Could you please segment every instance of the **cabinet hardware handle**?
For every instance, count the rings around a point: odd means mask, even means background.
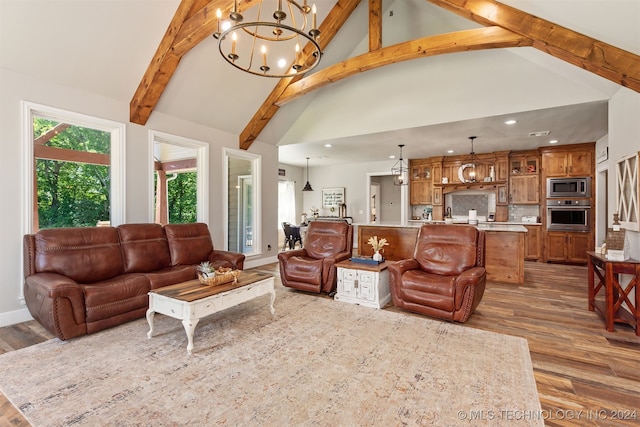
[[[354,288],[355,288],[357,289],[359,285],[357,278],[355,281],[354,279]]]

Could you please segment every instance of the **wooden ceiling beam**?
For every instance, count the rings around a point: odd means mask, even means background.
[[[253,142],[266,126],[271,119],[279,109],[276,103],[281,95],[287,88],[290,84],[300,80],[303,76],[297,76],[280,79],[265,101],[261,105],[250,121],[240,134],[239,139],[239,148],[247,150]],[[338,0],[336,4],[323,21],[319,28],[321,32],[318,42],[323,51],[335,36],[338,31],[347,20],[360,2],[360,0]],[[310,46],[305,46],[303,53],[307,58],[312,50],[306,48]]]
[[[424,57],[458,52],[498,48],[531,46],[532,40],[499,27],[489,27],[455,32],[427,37],[394,45],[361,55],[333,65],[292,84],[285,90],[277,101],[277,106],[282,106],[314,90],[362,72],[392,64]]]
[[[426,0],[432,3],[483,25],[497,25],[533,40],[532,46],[546,53],[635,91],[640,93],[640,56],[595,39],[493,0]]]
[[[369,0],[369,52],[374,51],[380,49],[382,46],[382,0]]]
[[[224,11],[233,4],[228,0],[182,0],[177,9],[130,103],[130,121],[142,125],[146,123],[178,65],[181,59],[187,52],[216,31],[218,22],[214,12],[219,8]],[[238,9],[242,11],[255,4],[258,0],[244,0]]]

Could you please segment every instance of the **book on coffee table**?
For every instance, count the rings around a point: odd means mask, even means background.
[[[372,257],[362,256],[354,256],[350,258],[350,261],[358,263],[369,264],[377,265],[380,264],[384,262],[384,258],[378,261],[374,260]]]

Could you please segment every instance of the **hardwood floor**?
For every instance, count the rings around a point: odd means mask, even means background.
[[[525,283],[521,286],[494,282],[488,283],[483,300],[466,326],[527,338],[546,426],[625,426],[640,425],[640,341],[630,326],[617,324],[615,333],[608,333],[600,316],[587,310],[587,267],[527,262],[525,266]],[[36,321],[0,328],[0,354],[44,341],[52,337]],[[25,426],[29,425],[0,392],[0,426]],[[257,268],[278,275],[277,264]],[[505,412],[504,417],[516,417],[521,415]],[[401,311],[389,304],[385,309]]]

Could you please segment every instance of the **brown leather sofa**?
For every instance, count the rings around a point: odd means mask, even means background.
[[[467,225],[427,225],[420,228],[413,258],[399,261],[389,266],[391,295],[395,306],[414,312],[438,318],[465,323],[481,301],[486,283],[486,272],[484,266],[484,251],[485,247],[484,232]]]
[[[311,221],[308,227],[303,249],[282,252],[278,254],[281,281],[284,286],[310,292],[319,293],[323,292],[330,293],[336,289],[336,270],[335,263],[351,258],[353,239],[353,229],[351,225],[341,221]]]
[[[26,303],[31,315],[53,334],[63,340],[103,330],[144,316],[148,307],[148,295],[149,290],[197,278],[197,265],[204,261],[210,261],[214,267],[224,266],[239,269],[243,268],[245,255],[214,249],[207,225],[202,223],[188,224],[126,224],[115,227],[95,227],[47,229],[24,236],[24,294]]]

